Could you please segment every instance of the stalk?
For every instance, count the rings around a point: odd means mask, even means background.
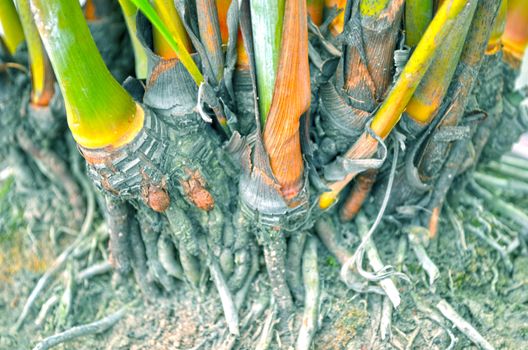
[[[175,8],[174,1],[168,0],[152,0],[152,5],[164,24],[172,35],[176,38],[180,38],[182,44],[188,52],[191,50],[190,42],[182,22]],[[153,28],[153,35],[154,49],[157,54],[166,59],[178,58],[176,51],[171,46],[169,42],[164,37],[164,36],[158,28]]]
[[[502,41],[504,45],[503,49],[507,60],[514,66],[519,66],[522,60],[525,48],[528,44],[528,1],[524,0],[510,0],[508,4],[506,23],[504,33],[502,37]]]
[[[322,23],[323,19],[324,1],[325,0],[307,0],[307,10],[310,17],[314,24],[318,25],[318,26]]]
[[[464,46],[465,41],[475,12],[477,1],[472,1],[469,6],[461,13],[456,22],[453,29],[448,33],[447,38],[440,46],[432,64],[408,104],[406,110],[408,116],[418,122],[428,124],[436,115],[447,93],[448,88],[453,77]]]
[[[264,127],[269,112],[272,100],[280,54],[281,43],[283,24],[285,0],[254,0],[250,2],[250,8],[252,25],[257,81],[257,87],[259,103],[259,110],[262,124]]]
[[[13,2],[12,0],[0,0],[0,33],[3,33],[2,36],[4,42],[7,47],[10,54],[13,55],[16,51],[17,47],[21,44],[24,38],[23,30]]]
[[[405,7],[405,35],[406,45],[412,48],[416,47],[427,28],[433,17],[433,0],[406,0]]]
[[[16,3],[22,24],[27,43],[30,65],[32,87],[31,104],[38,106],[47,106],[54,94],[54,75],[48,58],[44,50],[38,31],[34,22],[32,16],[28,0],[16,0]]]
[[[131,141],[143,127],[143,110],[137,106],[131,97],[111,75],[104,63],[91,36],[79,4],[76,0],[30,0],[31,8],[36,24],[63,93],[69,127],[77,143],[86,148],[119,147]]]
[[[486,55],[492,55],[498,52],[501,48],[502,40],[502,36],[504,32],[506,24],[506,18],[508,6],[508,0],[502,0],[500,5],[499,12],[494,22],[488,43],[488,46],[486,50]]]
[[[169,10],[162,13],[164,20],[160,16],[147,0],[131,0],[146,16],[157,30],[162,34],[164,38],[169,44],[195,81],[198,86],[204,81],[204,79],[196,64],[192,58],[186,45],[187,41],[185,37],[181,33],[174,29],[174,25],[170,27],[165,23],[170,22],[177,17],[171,17]],[[167,4],[170,9],[170,4],[159,2],[158,5]]]
[[[345,78],[344,87],[350,99],[352,107],[356,108],[361,110],[360,115],[364,118],[374,110],[378,103],[383,97],[392,79],[391,70],[386,68],[393,65],[394,50],[396,45],[404,1],[400,0],[383,0],[379,1],[367,0],[360,1],[359,15],[352,12],[351,16],[359,16],[361,28],[354,28],[354,30],[360,31],[362,39],[360,43],[356,42],[351,42],[347,45],[345,59]],[[355,21],[351,17],[350,21]]]
[[[92,21],[97,20],[96,9],[96,7],[93,1],[94,0],[86,0],[86,2],[84,6],[84,15],[87,21]]]
[[[140,79],[145,79],[147,76],[147,70],[148,66],[147,57],[145,51],[137,38],[136,34],[137,30],[136,27],[136,23],[137,7],[129,0],[119,0],[119,1],[125,20],[134,51],[135,61],[135,69],[136,77]]]
[[[465,7],[467,0],[447,0],[439,9],[415,50],[389,94],[375,115],[371,124],[372,131],[382,139],[386,138],[392,129],[396,125],[412,96],[432,62],[439,47],[446,37],[447,33],[452,29],[457,18]],[[367,133],[364,133],[349,150],[345,156],[350,159],[359,159],[371,156],[377,150],[377,141]],[[357,173],[351,173],[342,180],[329,184],[330,191],[322,194],[320,198],[320,208],[327,209],[337,198],[342,189],[354,178]]]
[[[330,24],[329,28],[331,32],[334,36],[341,34],[344,28],[344,23],[345,15],[344,11],[346,6],[347,0],[324,0],[325,4],[325,17],[329,15],[327,14],[332,12],[330,11],[335,7],[340,13],[334,18]]]
[[[223,78],[224,56],[222,49],[222,37],[221,37],[219,21],[215,0],[196,0],[196,4],[198,16],[198,24],[201,41],[205,48],[206,53],[213,70],[214,78],[217,83]]]
[[[228,41],[228,35],[229,37],[227,22],[227,16],[229,8],[231,4],[231,0],[216,0],[216,5],[218,13],[219,22],[222,41],[223,44],[226,44]]]
[[[264,145],[269,156],[271,167],[274,175],[281,187],[282,195],[290,205],[296,205],[292,201],[299,193],[303,185],[304,168],[300,140],[299,123],[301,115],[308,110],[311,98],[308,53],[308,32],[307,27],[306,4],[305,0],[287,0],[285,5],[283,34],[285,32],[281,50],[272,102],[263,134]],[[290,93],[295,90],[295,94]]]

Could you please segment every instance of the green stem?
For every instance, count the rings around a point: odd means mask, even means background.
[[[147,57],[145,51],[139,41],[136,35],[137,34],[136,21],[137,7],[129,0],[119,0],[125,20],[134,51],[135,61],[135,69],[136,77],[140,79],[145,79],[147,76],[147,70],[148,66]]]
[[[14,54],[18,46],[24,40],[24,36],[23,32],[22,27],[17,14],[16,9],[12,0],[0,0],[0,33],[3,33],[2,37],[4,42],[9,50],[10,54]]]
[[[163,36],[172,48],[182,63],[186,68],[195,81],[198,86],[205,80],[202,75],[186,47],[185,40],[178,32],[170,30],[160,17],[156,11],[148,1],[149,0],[131,0],[145,15],[153,25]]]
[[[106,67],[91,35],[77,0],[30,0],[34,19],[58,80],[65,102],[68,124],[77,143],[86,148],[117,147],[129,142],[143,126],[143,114],[141,109],[136,109],[136,105],[132,98],[112,76]]]
[[[271,104],[280,54],[282,34],[282,28],[285,4],[285,0],[252,0],[250,4],[256,67],[258,98],[259,96],[259,110],[261,118],[262,127],[264,127]]]
[[[406,44],[412,48],[416,47],[432,19],[433,17],[433,0],[406,0],[405,5],[405,36]]]
[[[26,39],[28,50],[30,65],[32,84],[32,103],[36,105],[47,106],[54,93],[54,75],[48,59],[45,52],[36,26],[33,20],[29,4],[29,0],[15,0],[16,2],[22,25]]]

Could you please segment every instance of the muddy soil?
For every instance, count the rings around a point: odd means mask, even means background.
[[[405,261],[401,269],[410,281],[396,280],[403,302],[393,313],[390,335],[383,341],[378,330],[384,301],[382,296],[371,294],[357,294],[340,282],[338,262],[319,244],[319,266],[322,286],[320,326],[315,338],[314,349],[479,349],[437,312],[435,305],[444,298],[464,319],[470,323],[497,349],[528,349],[528,252],[522,230],[509,233],[519,238],[517,247],[504,256],[472,231],[465,230],[465,246],[461,242],[461,236],[443,216],[437,238],[427,246],[427,254],[439,268],[440,276],[432,286],[411,249],[407,249]],[[108,331],[98,335],[83,337],[55,348],[60,349],[216,349],[227,331],[216,292],[208,283],[203,291],[194,291],[182,283],[173,295],[154,301],[144,301],[132,278],[118,278],[107,272],[83,281],[76,281],[77,271],[107,259],[107,240],[99,218],[92,226],[92,238],[84,251],[70,259],[65,268],[41,294],[18,333],[13,328],[25,302],[38,280],[64,248],[74,240],[74,235],[65,233],[51,240],[48,232],[29,234],[20,221],[7,220],[7,215],[15,215],[19,209],[3,200],[0,210],[3,222],[0,244],[0,349],[31,349],[39,340],[73,326],[97,320],[124,306],[128,306],[126,316]],[[490,232],[501,232],[510,221],[499,213],[490,211],[482,201],[469,192],[461,191],[451,198],[452,204],[458,199],[454,212],[464,225],[471,225],[476,219],[475,208],[494,215]],[[401,229],[387,216],[373,238],[385,264],[393,263],[402,234]],[[237,346],[241,349],[250,349],[251,339],[257,336],[265,317],[265,312],[261,320],[246,330]],[[267,279],[262,272],[249,292],[249,301],[269,291]],[[58,301],[38,327],[35,323],[40,307],[54,294]],[[345,238],[352,248],[360,244],[354,226],[350,224],[342,227]],[[501,197],[511,200],[528,215],[528,200],[505,192]],[[242,320],[247,311],[247,304],[241,312]],[[375,213],[375,208],[369,207],[367,213]]]

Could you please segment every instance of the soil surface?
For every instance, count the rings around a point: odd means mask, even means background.
[[[395,278],[403,302],[393,313],[390,335],[382,340],[379,330],[381,313],[386,302],[382,296],[374,294],[357,294],[339,280],[339,265],[320,243],[318,263],[322,289],[319,327],[312,349],[479,349],[437,311],[436,304],[444,299],[497,349],[528,349],[528,253],[525,233],[502,214],[490,208],[471,192],[461,191],[450,198],[455,216],[464,227],[464,238],[444,215],[441,219],[437,237],[428,244],[427,253],[440,271],[439,278],[432,285],[412,250],[408,247],[401,270],[410,280]],[[155,301],[144,301],[132,277],[119,278],[108,271],[83,281],[77,281],[79,271],[107,259],[107,238],[100,217],[96,218],[88,238],[72,255],[59,274],[51,280],[36,301],[18,332],[12,330],[28,296],[44,272],[50,268],[54,260],[75,238],[75,232],[58,232],[57,228],[29,233],[20,219],[20,208],[13,204],[7,179],[1,183],[6,190],[0,205],[1,224],[0,249],[0,349],[30,349],[44,338],[74,326],[98,320],[127,305],[127,313],[115,326],[101,334],[88,336],[60,345],[55,349],[216,349],[227,334],[218,296],[211,283],[206,283],[200,292],[181,283],[175,293]],[[406,241],[401,229],[387,215],[373,237],[384,264],[394,264],[400,240]],[[249,308],[247,304],[270,292],[262,261],[261,272],[252,286],[240,317],[242,321]],[[268,314],[268,309],[258,320],[244,330],[235,348],[251,349]],[[528,198],[506,191],[497,194],[528,213]],[[353,250],[359,243],[354,224],[342,226],[344,237]],[[57,302],[39,325],[35,323],[42,305],[54,295]],[[370,203],[365,212],[372,221],[377,209]],[[491,239],[505,249],[506,254],[501,253],[489,243]],[[472,224],[482,235],[468,229]],[[490,227],[482,227],[483,217]]]

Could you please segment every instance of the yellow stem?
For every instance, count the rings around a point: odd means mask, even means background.
[[[185,48],[190,52],[192,48],[189,38],[177,11],[174,4],[174,1],[168,0],[152,0],[153,6],[163,22],[174,36],[179,36],[182,40]],[[155,52],[160,56],[166,59],[177,58],[177,55],[163,36],[154,26],[153,29],[153,37]]]
[[[29,4],[29,0],[16,0],[17,6],[25,36],[26,36],[30,65],[32,84],[32,93],[31,100],[32,104],[42,106],[47,106],[54,93],[54,75],[49,61],[45,52],[36,26],[33,20]]]
[[[23,30],[13,2],[12,0],[0,0],[0,33],[2,33],[3,40],[6,45],[8,49],[10,54],[14,54],[17,48],[22,42],[24,38]]]

